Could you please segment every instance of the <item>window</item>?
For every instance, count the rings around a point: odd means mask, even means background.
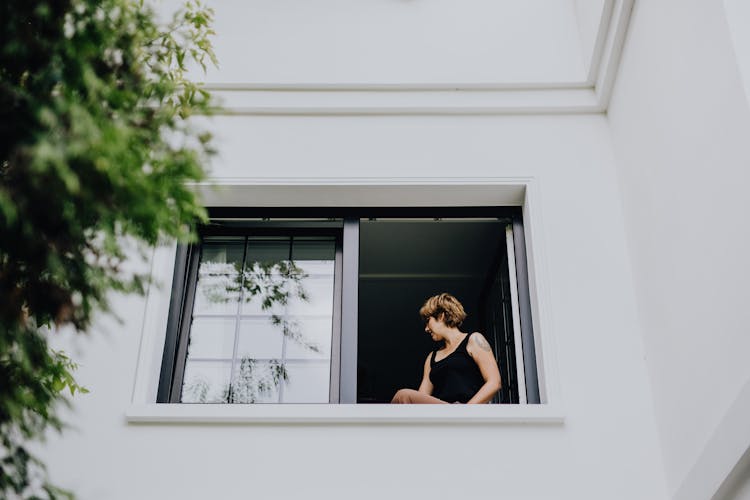
[[[157,402],[193,403],[387,403],[397,388],[418,386],[425,355],[434,347],[423,331],[417,312],[425,298],[447,290],[461,299],[470,314],[462,330],[483,332],[492,345],[502,373],[503,387],[495,403],[539,403],[539,397],[520,211],[512,207],[487,208],[333,209],[257,209],[215,208],[210,211],[211,223],[200,229],[200,242],[178,248]]]

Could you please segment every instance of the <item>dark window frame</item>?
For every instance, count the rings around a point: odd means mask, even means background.
[[[359,262],[359,220],[370,218],[450,218],[495,217],[507,220],[513,227],[516,274],[527,403],[536,404],[541,403],[528,278],[528,272],[521,207],[236,207],[210,207],[208,212],[211,223],[198,229],[200,236],[241,236],[251,234],[333,235],[337,237],[334,288],[333,336],[332,341],[330,403],[356,403],[357,387],[357,333]],[[157,393],[157,403],[178,403],[184,370],[200,252],[200,243],[177,245],[167,328],[167,332]],[[309,221],[300,219],[327,219],[316,221]],[[297,219],[288,221],[278,219]]]
[[[177,249],[165,344],[157,396],[157,403],[179,403],[187,353],[188,340],[196,289],[201,243],[180,244]],[[199,236],[237,236],[241,237],[256,236],[332,236],[336,238],[336,260],[335,267],[340,267],[341,251],[342,246],[341,235],[342,222],[338,221],[314,221],[304,224],[279,222],[251,221],[238,223],[233,221],[217,221],[198,228]],[[334,319],[340,315],[340,301],[334,300]],[[340,332],[335,322],[332,343],[340,338]],[[332,373],[331,385],[338,384],[338,373]],[[331,392],[329,402],[336,403],[338,395]],[[334,291],[341,278],[334,275]]]

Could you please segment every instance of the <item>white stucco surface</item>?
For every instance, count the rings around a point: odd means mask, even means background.
[[[208,2],[216,12],[216,31],[221,34],[215,45],[222,67],[207,74],[207,81],[243,83],[301,84],[450,83],[518,83],[542,81],[580,81],[583,69],[576,18],[568,0],[529,0],[522,2],[506,0],[464,0],[458,12],[455,3],[448,0],[425,1],[370,0],[352,3],[345,0],[321,0],[314,2],[299,0],[223,0]]]
[[[294,198],[295,186],[314,185],[315,200],[331,185],[330,205],[349,205],[361,186],[382,185],[378,203],[400,206],[417,180],[442,185],[433,192],[435,206],[455,202],[444,187],[485,179],[481,202],[494,199],[490,187],[521,178],[533,187],[526,201],[533,303],[544,387],[563,415],[562,422],[432,423],[143,423],[127,422],[126,411],[147,401],[158,378],[160,322],[149,319],[168,312],[169,282],[144,297],[113,297],[113,307],[123,322],[100,316],[89,337],[57,332],[51,340],[81,363],[78,379],[92,392],[75,397],[73,410],[63,412],[74,428],[38,447],[55,482],[76,491],[82,500],[284,498],[362,498],[667,499],[710,498],[733,468],[732,457],[744,449],[743,413],[750,408],[749,321],[750,198],[745,192],[750,180],[750,117],[741,61],[742,29],[727,13],[746,11],[737,1],[636,2],[609,113],[566,114],[565,107],[548,107],[558,113],[478,115],[440,109],[441,94],[425,92],[413,84],[537,82],[549,84],[584,80],[588,54],[597,35],[590,29],[603,1],[470,1],[457,5],[448,1],[278,2],[215,1],[220,69],[209,72],[207,82],[239,84],[228,91],[240,106],[206,120],[220,152],[209,167],[212,180]],[[431,99],[425,113],[397,110],[374,116],[355,111],[389,95],[383,84],[407,86],[398,99]],[[298,98],[300,109],[275,102],[271,110],[242,110],[259,82],[275,89],[273,99]],[[310,84],[331,85],[348,107],[344,117],[305,108],[306,103],[328,106],[326,93],[305,87]],[[748,496],[742,474],[726,490],[739,500]],[[523,201],[518,187],[498,188],[497,199]],[[173,262],[154,259],[154,274],[171,276]],[[338,87],[356,83],[374,91],[375,98]],[[505,92],[502,99],[521,100],[539,89]],[[231,205],[242,204],[243,190],[232,191]],[[420,205],[430,191],[422,186]],[[267,193],[261,204],[274,204]]]
[[[513,498],[602,498],[664,498],[660,461],[629,268],[607,120],[602,116],[575,117],[333,118],[214,118],[222,154],[213,173],[223,176],[256,178],[265,174],[279,177],[444,177],[531,176],[538,185],[540,211],[534,220],[546,262],[539,263],[549,303],[548,337],[555,341],[539,347],[557,362],[559,387],[565,404],[564,424],[426,425],[133,425],[123,417],[131,401],[144,309],[143,299],[117,299],[116,308],[126,320],[122,327],[103,320],[77,358],[83,362],[79,379],[93,391],[76,399],[76,424],[81,430],[50,441],[45,451],[53,478],[76,489],[83,499],[242,497],[245,493],[273,499],[325,494],[328,498],[379,498],[395,491],[444,498],[457,494],[477,498],[495,498],[499,490]],[[458,480],[447,484],[429,480],[443,473],[448,466]],[[493,477],[492,484],[462,478]]]
[[[750,32],[747,28],[750,24],[750,3],[743,0],[724,0],[724,5],[727,22],[729,26],[735,54],[743,81],[746,97],[750,102]]]
[[[593,55],[602,17],[603,12],[607,0],[574,0],[575,11],[580,39],[581,52],[587,72]]]
[[[748,308],[750,273],[747,257],[750,253],[750,200],[745,189],[750,181],[750,116],[724,10],[719,2],[637,2],[609,113],[627,228],[627,244],[631,254],[642,330],[669,490],[680,495],[696,489],[692,483],[705,472],[705,464],[692,471],[711,441],[730,408],[746,411],[749,401],[735,401],[750,378],[747,354],[750,350],[750,312]],[[739,435],[734,442],[740,451],[749,444]]]

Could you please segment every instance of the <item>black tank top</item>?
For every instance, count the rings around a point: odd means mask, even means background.
[[[465,403],[484,385],[484,380],[477,364],[467,351],[466,346],[471,334],[467,334],[454,351],[446,357],[438,361],[435,360],[437,350],[432,352],[430,363],[430,373],[429,377],[433,385],[433,396],[449,403],[459,402]]]

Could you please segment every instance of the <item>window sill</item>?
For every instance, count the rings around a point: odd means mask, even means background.
[[[478,423],[501,424],[563,424],[564,416],[560,408],[544,404],[540,405],[366,405],[344,404],[268,404],[246,405],[200,404],[148,404],[131,406],[126,413],[127,422],[133,424],[161,424],[165,423],[206,424],[366,424],[455,424]]]

